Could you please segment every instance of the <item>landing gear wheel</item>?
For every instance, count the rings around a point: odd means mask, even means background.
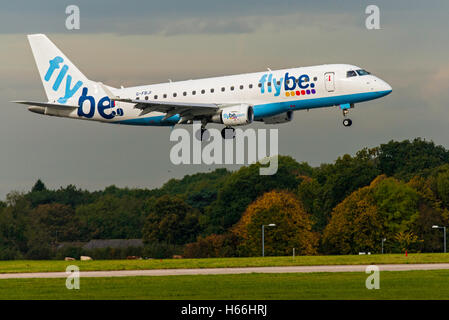
[[[348,127],[352,125],[352,120],[348,118],[343,120],[343,125],[346,127]]]
[[[221,134],[223,139],[231,139],[235,138],[235,129],[231,127],[226,127],[221,130]]]
[[[202,141],[208,141],[210,137],[210,134],[206,128],[201,128],[201,129],[196,131],[195,136],[197,140]]]

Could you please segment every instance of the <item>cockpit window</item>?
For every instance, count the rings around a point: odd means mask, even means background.
[[[365,70],[361,69],[360,70],[356,70],[357,73],[361,76],[365,75],[369,75],[371,73]]]
[[[347,78],[357,76],[356,72],[352,70],[348,71],[347,72]]]

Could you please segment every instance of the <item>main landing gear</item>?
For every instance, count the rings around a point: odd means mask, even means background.
[[[200,130],[197,130],[195,133],[195,138],[200,141],[208,141],[210,137],[210,133],[208,131],[205,127],[205,125],[202,125]]]
[[[235,129],[231,127],[227,126],[228,127],[224,127],[221,131],[221,134],[223,139],[231,139],[235,138]]]
[[[209,132],[205,127],[206,126],[202,126],[200,130],[198,130],[195,134],[196,139],[202,141],[208,141],[210,137],[210,133]],[[234,139],[235,137],[235,129],[231,127],[227,126],[228,127],[224,127],[221,131],[221,135],[223,139]]]

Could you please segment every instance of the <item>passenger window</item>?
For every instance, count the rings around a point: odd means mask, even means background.
[[[313,81],[317,81],[317,77],[315,77],[314,76]]]
[[[155,95],[154,97],[155,101],[158,97],[158,95]]]
[[[204,88],[202,91],[201,89],[201,93],[204,94],[205,92]]]
[[[211,93],[214,93],[214,89],[212,87],[210,90]]]
[[[196,91],[192,91],[192,95],[195,95],[196,93]]]
[[[251,84],[249,84],[249,89],[252,89],[253,85]]]
[[[177,95],[177,93],[173,93],[173,97],[176,97]]]
[[[167,98],[167,94],[163,94],[163,98]]]
[[[145,96],[145,100],[148,100],[148,96]]]
[[[136,97],[136,100],[140,100],[140,97]]]
[[[240,85],[240,89],[243,90],[244,86],[242,85]]]
[[[260,82],[258,85],[259,89],[262,85]]]
[[[187,92],[183,92],[183,95],[186,96],[187,94]]]
[[[232,92],[234,90],[234,86],[231,86],[230,89]]]
[[[348,71],[347,72],[347,78],[352,77],[353,77],[357,76],[356,72],[352,70]]]
[[[221,91],[224,92],[225,90],[224,86],[223,88],[222,86]]]

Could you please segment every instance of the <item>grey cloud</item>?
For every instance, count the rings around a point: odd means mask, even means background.
[[[38,177],[52,188],[73,183],[83,188],[100,189],[108,185],[157,187],[170,178],[211,169],[206,166],[174,166],[169,163],[169,128],[127,127],[41,116],[28,112],[25,107],[7,102],[20,99],[41,100],[45,98],[40,80],[24,33],[45,32],[88,77],[114,86],[162,82],[169,78],[177,80],[265,70],[268,65],[271,69],[328,63],[349,63],[365,67],[393,85],[393,93],[383,99],[359,104],[349,113],[355,124],[349,130],[341,125],[341,111],[335,108],[297,112],[292,123],[279,126],[280,152],[315,165],[332,161],[344,153],[353,153],[364,146],[374,146],[392,139],[403,139],[421,136],[448,147],[449,121],[446,110],[448,73],[447,54],[449,48],[447,12],[448,2],[380,1],[382,31],[367,31],[364,27],[364,8],[369,1],[251,1],[242,3],[235,1],[165,1],[161,2],[113,1],[38,1],[31,2],[15,1],[2,4],[0,12],[0,41],[5,44],[0,52],[0,97],[2,113],[0,119],[0,198],[13,189],[28,190]],[[65,6],[75,2],[81,6],[81,32],[70,32],[64,29]]]

